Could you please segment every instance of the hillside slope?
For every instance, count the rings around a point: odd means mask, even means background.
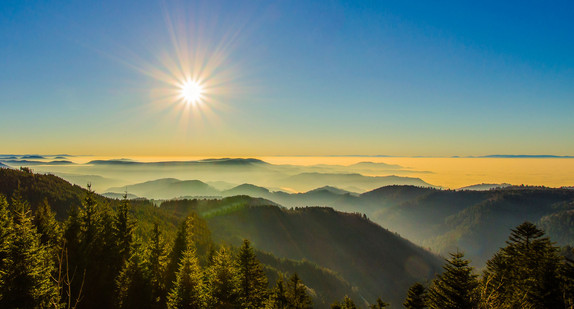
[[[409,286],[416,281],[426,281],[439,270],[442,262],[439,258],[373,223],[362,215],[338,212],[331,208],[319,207],[298,208],[289,210],[275,206],[247,206],[207,219],[215,240],[236,245],[244,238],[249,238],[258,249],[270,252],[277,256],[293,259],[305,259],[336,271],[353,285],[357,286],[364,300],[372,303],[379,296],[396,304],[400,304]]]

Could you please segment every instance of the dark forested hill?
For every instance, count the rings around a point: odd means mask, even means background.
[[[558,189],[539,187],[511,187],[482,191],[458,191],[396,186],[383,188],[363,194],[360,198],[369,198],[363,205],[370,205],[364,209],[377,222],[386,228],[390,229],[415,242],[444,254],[460,249],[464,250],[467,256],[478,266],[482,265],[499,247],[503,246],[509,229],[525,221],[537,222],[547,230],[549,236],[561,245],[572,244],[574,240],[570,233],[572,220],[570,210],[574,208],[574,191],[566,189]]]
[[[426,282],[440,267],[441,261],[437,257],[373,223],[362,215],[338,212],[331,208],[319,207],[296,208],[290,210],[274,206],[248,206],[207,218],[215,240],[237,245],[243,238],[251,239],[255,247],[272,253],[277,256],[295,259],[305,259],[334,270],[341,274],[348,281],[359,288],[359,292],[366,301],[373,302],[379,295],[397,305],[403,299],[405,290],[417,280]]]

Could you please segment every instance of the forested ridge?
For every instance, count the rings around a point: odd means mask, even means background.
[[[324,243],[347,237],[356,244],[356,248],[340,248],[352,256],[350,260],[359,263],[378,251],[369,251],[377,237],[389,237],[387,252],[393,252],[402,246],[412,254],[408,241],[395,238],[361,214],[344,214],[325,207],[285,209],[262,200],[239,196],[221,200],[199,200],[173,201],[159,207],[146,200],[111,200],[70,184],[54,176],[36,174],[26,169],[19,171],[0,168],[0,308],[306,308],[317,307],[348,308],[383,308],[389,306],[411,308],[574,308],[574,266],[535,224],[525,222],[511,230],[505,246],[489,259],[484,270],[480,272],[472,268],[462,252],[453,252],[446,260],[440,274],[412,285],[402,293],[406,296],[397,303],[395,295],[380,295],[364,299],[364,292],[354,286],[363,274],[368,282],[368,274],[359,272],[354,278],[345,273],[343,267],[335,272],[332,268],[342,262],[325,265],[293,260],[308,257],[309,250]],[[267,233],[277,234],[277,225],[297,232],[284,234],[300,252],[293,252],[292,259],[279,259],[273,254],[255,251],[260,246],[271,248],[260,239]],[[354,226],[356,235],[338,231],[335,224]],[[288,241],[281,241],[271,252],[283,249],[289,255]],[[395,285],[402,280],[395,273],[386,284]],[[314,242],[304,243],[304,237],[317,236]],[[367,234],[380,235],[372,239],[359,239]],[[262,222],[248,230],[249,223],[255,220]],[[396,266],[380,263],[380,269]],[[241,236],[251,236],[253,243]]]

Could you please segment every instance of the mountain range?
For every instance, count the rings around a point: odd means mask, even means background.
[[[342,299],[345,295],[350,295],[360,304],[374,302],[377,296],[395,304],[401,303],[409,286],[416,281],[429,281],[440,269],[441,259],[437,256],[369,220],[365,215],[341,212],[325,207],[311,207],[288,209],[267,199],[245,196],[233,196],[220,199],[171,200],[162,202],[158,207],[146,200],[131,200],[131,210],[138,223],[137,234],[145,238],[154,223],[159,223],[169,239],[175,238],[176,226],[191,212],[195,212],[207,221],[213,240],[219,244],[237,246],[245,238],[250,239],[258,254],[265,263],[267,273],[275,273],[274,278],[281,274],[297,272],[311,290],[318,308],[326,308],[336,300]],[[30,203],[32,210],[45,200],[52,206],[60,220],[64,220],[72,207],[81,205],[87,190],[71,184],[54,175],[33,173],[27,170],[0,169],[0,194],[10,197],[17,192]],[[96,195],[98,204],[116,207],[121,201]],[[320,191],[350,195],[336,189],[327,187]],[[195,182],[183,182],[189,184],[204,186]],[[166,180],[162,183],[169,183],[174,180]]]

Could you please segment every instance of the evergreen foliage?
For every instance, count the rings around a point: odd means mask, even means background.
[[[473,268],[469,266],[469,261],[464,259],[464,254],[460,252],[452,253],[445,266],[443,266],[444,272],[438,275],[433,281],[428,294],[428,307],[435,309],[458,309],[463,308],[467,309],[478,308],[479,300],[477,290],[478,284],[477,275],[473,274]]]
[[[544,232],[528,221],[512,230],[506,247],[500,249],[493,258],[488,261],[483,277],[484,293],[483,300],[486,306],[493,308],[564,308],[565,301],[561,286],[560,273],[563,263],[562,259],[558,253],[558,248],[553,246],[549,239],[544,236]]]
[[[52,200],[34,194],[35,206],[30,205],[29,192],[38,192],[34,186],[20,186],[16,184],[12,189],[11,203],[0,193],[0,308],[115,308],[312,308],[311,294],[318,307],[327,303],[325,299],[318,299],[314,291],[303,283],[297,273],[308,283],[309,273],[321,273],[321,278],[339,277],[328,269],[320,269],[313,263],[278,259],[267,253],[256,253],[246,239],[237,251],[224,247],[215,251],[207,224],[196,211],[210,212],[210,207],[222,207],[217,200],[195,200],[197,209],[189,212],[176,235],[174,219],[164,214],[161,209],[149,208],[145,202],[100,199],[88,186],[80,209],[79,202],[68,209],[68,219],[60,225],[55,212],[51,210]],[[525,222],[512,230],[506,245],[489,260],[480,282],[462,253],[451,254],[444,267],[444,272],[433,281],[427,293],[421,284],[412,285],[403,304],[405,308],[537,308],[574,308],[574,263],[559,254],[559,250],[533,223]],[[337,214],[328,208],[292,209],[293,214],[313,213],[318,218]],[[331,308],[358,308],[349,296],[334,304]],[[31,185],[43,178],[28,171],[21,171],[26,182]],[[379,298],[370,308],[384,308],[389,305]],[[283,209],[257,206],[259,210],[272,210],[280,216]],[[350,223],[363,219],[346,213]],[[269,278],[276,282],[271,292],[267,291]],[[335,286],[353,292],[351,284]],[[294,237],[304,226],[294,228],[290,236]],[[572,258],[572,249],[565,248],[565,256]],[[278,274],[293,273],[289,280]],[[141,225],[148,226],[137,234]],[[352,298],[360,299],[360,291]],[[137,225],[134,214],[139,214]],[[319,220],[307,221],[318,224]]]
[[[8,265],[12,264],[10,260],[10,246],[13,241],[14,234],[13,229],[13,221],[10,214],[8,202],[4,196],[0,194],[0,287],[2,287],[0,290],[0,301],[2,301],[5,297],[4,293],[6,293],[5,289],[6,283],[5,281],[8,270]]]
[[[210,297],[210,307],[219,308],[235,308],[239,301],[239,279],[238,270],[228,249],[223,247],[213,255],[211,264],[207,270],[208,286]]]
[[[180,309],[187,308],[207,308],[207,303],[206,290],[203,281],[203,275],[201,270],[195,253],[195,248],[184,250],[179,269],[176,275],[176,280],[172,289],[168,296],[167,308],[176,308]]]
[[[114,222],[114,236],[116,240],[117,249],[118,257],[119,261],[124,262],[130,255],[130,250],[132,243],[134,229],[135,223],[130,214],[130,204],[127,198],[127,193],[124,198],[117,208],[115,213]]]
[[[356,309],[358,308],[355,304],[352,299],[347,296],[346,295],[342,301],[343,302],[336,302],[333,304],[331,306],[332,309]]]
[[[295,272],[291,277],[287,283],[287,291],[286,295],[290,305],[290,308],[303,309],[312,308],[312,301],[310,296],[307,291],[307,288],[300,279],[298,275]]]
[[[388,303],[384,302],[381,298],[377,298],[376,302],[368,307],[371,309],[381,309],[386,308],[390,305]]]
[[[154,303],[153,298],[151,282],[149,274],[145,272],[144,266],[144,262],[138,251],[134,249],[134,254],[128,259],[119,274],[116,280],[117,290],[117,299],[116,303],[118,308],[153,308]]]
[[[150,279],[151,291],[151,297],[152,307],[157,308],[161,308],[165,307],[167,294],[165,278],[167,263],[167,254],[166,245],[159,229],[159,225],[156,223],[154,227],[147,252],[147,258],[144,263],[146,271]]]
[[[425,287],[421,284],[417,282],[414,285],[410,287],[407,293],[407,296],[403,305],[407,309],[422,309],[427,308],[426,305],[427,292]]]
[[[256,257],[253,249],[248,240],[244,240],[242,245],[237,255],[237,264],[239,279],[239,302],[242,308],[258,308],[262,307],[264,302],[268,297],[267,292],[268,281],[263,271],[262,265],[259,262]]]
[[[283,309],[281,308],[300,309],[304,309],[313,308],[313,303],[307,288],[295,272],[286,283],[282,276],[278,279],[275,286],[270,293],[269,298],[266,304],[266,308]]]
[[[61,250],[60,246],[62,241],[62,232],[60,224],[55,218],[55,214],[52,210],[46,198],[40,204],[37,209],[35,213],[34,219],[34,223],[40,236],[41,243],[51,249],[57,252]]]
[[[12,221],[11,228],[2,232],[9,236],[2,242],[9,240],[3,244],[6,256],[2,262],[2,283],[0,287],[0,308],[14,308],[18,307],[29,308],[59,306],[59,298],[57,286],[51,277],[54,267],[51,257],[46,249],[40,242],[40,237],[33,224],[29,205],[17,191],[13,196],[10,208]],[[0,202],[2,221],[6,218],[5,199]],[[7,226],[4,221],[2,225]]]
[[[280,276],[276,282],[275,286],[270,293],[269,298],[266,304],[265,308],[270,309],[284,309],[289,308],[289,302],[287,296],[287,290],[285,282],[283,276]]]

